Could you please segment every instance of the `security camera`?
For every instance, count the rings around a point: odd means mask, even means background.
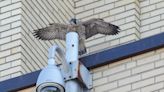
[[[63,77],[61,73],[61,72],[57,66],[52,64],[51,66],[50,64],[42,70],[38,78],[37,82],[36,91],[39,92],[65,92],[65,86]]]
[[[58,45],[53,45],[53,46],[49,48],[48,62],[48,66],[43,69],[39,75],[36,85],[36,92],[65,92],[65,90],[68,92],[88,92],[92,87],[92,77],[90,73],[86,67],[78,61],[78,34],[75,32],[70,32],[66,37],[66,56],[64,52],[64,51],[57,46]],[[60,70],[55,61],[55,55],[57,51],[62,60],[62,70]],[[80,84],[78,83],[82,83],[82,85]],[[73,40],[71,39],[74,38]],[[73,43],[73,47],[72,45]],[[63,77],[64,75],[64,79]]]

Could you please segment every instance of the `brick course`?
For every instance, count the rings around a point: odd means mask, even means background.
[[[163,69],[164,63],[163,65],[164,59],[164,58],[158,56],[164,52],[164,50],[163,49],[159,49],[157,50],[132,57],[129,58],[121,61],[118,61],[118,63],[110,64],[103,67],[97,68],[92,70],[93,75],[98,73],[99,77],[95,78],[94,76],[93,81],[95,82],[98,80],[104,79],[108,78],[107,82],[100,82],[98,83],[103,83],[93,87],[94,91],[95,92],[97,92],[103,90],[102,92],[120,92],[121,89],[123,92],[162,92],[163,85],[164,81]],[[117,82],[117,86],[114,87],[110,89],[106,88],[105,89],[105,85],[106,85]],[[101,75],[104,74],[103,76]],[[110,85],[109,87],[111,87]],[[110,66],[112,67],[109,67]],[[127,67],[124,67],[125,66]],[[104,86],[104,89],[103,87]]]

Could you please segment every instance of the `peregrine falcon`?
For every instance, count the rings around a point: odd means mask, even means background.
[[[66,33],[73,31],[78,33],[79,37],[79,55],[81,55],[85,53],[86,53],[86,48],[84,43],[85,39],[87,39],[97,34],[111,35],[115,35],[118,34],[118,33],[120,29],[119,27],[110,23],[104,21],[103,19],[99,18],[94,18],[83,22],[81,22],[76,19],[72,19],[70,20],[70,24],[65,24],[55,23],[51,24],[47,27],[41,29],[35,30],[34,35],[37,38],[43,40],[51,40],[56,39],[65,40],[66,36]]]

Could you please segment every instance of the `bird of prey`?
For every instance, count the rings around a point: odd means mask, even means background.
[[[85,39],[87,39],[97,34],[111,35],[115,35],[118,34],[119,30],[120,30],[118,26],[112,24],[104,21],[103,19],[99,18],[94,18],[83,22],[81,22],[76,19],[72,19],[70,20],[70,24],[63,24],[55,23],[51,24],[47,27],[41,29],[35,30],[34,35],[37,38],[43,40],[51,40],[56,39],[65,40],[66,36],[66,33],[71,32],[73,31],[78,33],[79,37],[79,55],[81,55],[85,53],[86,53],[86,48],[84,43]]]

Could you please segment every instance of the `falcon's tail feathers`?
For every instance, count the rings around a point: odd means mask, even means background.
[[[81,55],[85,54],[87,51],[85,47],[83,50],[79,50],[78,54]]]
[[[78,54],[81,55],[85,54],[87,51],[85,45],[84,40],[80,40],[79,43],[79,49]]]

